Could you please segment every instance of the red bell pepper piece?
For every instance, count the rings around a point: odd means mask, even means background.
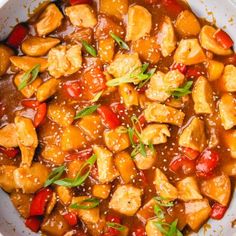
[[[121,117],[125,112],[126,108],[125,108],[124,104],[117,102],[113,103],[110,105],[110,106],[113,112],[120,115]]]
[[[111,215],[108,215],[106,218],[106,222],[117,223],[117,224],[121,224],[121,220],[120,217]],[[107,235],[112,236],[118,236],[120,233],[120,231],[114,228],[108,226]]]
[[[77,215],[75,213],[71,212],[68,213],[63,215],[64,218],[70,226],[74,226],[78,224],[78,222]]]
[[[186,78],[196,79],[200,76],[205,74],[204,73],[201,68],[197,67],[191,67],[187,69],[186,74]]]
[[[142,226],[138,226],[132,234],[134,236],[146,236],[146,232],[144,227]]]
[[[107,106],[103,105],[104,106],[100,106],[97,110],[100,115],[102,118],[106,126],[107,125],[110,129],[114,129],[118,127],[121,123],[116,114]]]
[[[221,29],[219,29],[214,35],[214,37],[219,44],[224,48],[227,49],[231,48],[234,44],[234,42],[231,38],[226,32]]]
[[[169,167],[169,168],[171,171],[176,173],[177,172],[181,169],[185,175],[189,174],[194,172],[195,168],[195,161],[193,160],[191,160],[184,156],[179,155],[175,157],[174,157],[172,161],[170,162]]]
[[[191,160],[193,160],[197,158],[200,154],[201,153],[197,151],[190,148],[184,147],[182,147],[181,150],[183,154]]]
[[[16,148],[9,148],[1,147],[0,145],[0,152],[6,155],[7,157],[11,159],[16,157],[16,156],[19,152],[20,151]]]
[[[187,66],[185,64],[181,63],[179,63],[175,62],[171,65],[170,70],[177,70],[183,74],[185,75],[187,71]]]
[[[36,100],[22,100],[21,102],[22,106],[29,108],[33,108],[33,109],[38,107],[40,104],[40,102]]]
[[[222,205],[218,203],[214,203],[212,207],[211,218],[217,220],[219,220],[223,218],[227,210],[227,207]]]
[[[31,203],[30,208],[30,216],[40,216],[44,215],[46,206],[49,200],[51,199],[53,192],[51,189],[47,188],[44,188],[42,189],[36,193]]]
[[[25,25],[20,23],[21,24],[16,25],[10,34],[7,40],[7,44],[12,47],[14,48],[18,48],[21,44],[25,38],[28,33],[28,29]]]
[[[165,7],[167,12],[174,16],[177,16],[182,10],[183,12],[183,9],[181,5],[175,0],[162,0],[162,3],[164,7]]]
[[[70,5],[83,4],[92,4],[92,0],[70,0]]]
[[[34,126],[37,127],[43,122],[46,116],[47,111],[47,107],[46,103],[43,103],[38,106],[36,114],[34,118]]]
[[[212,172],[216,167],[219,161],[219,156],[217,152],[216,151],[209,149],[205,149],[207,150],[203,151],[197,161],[196,170],[196,171],[200,173],[204,173],[207,174]],[[198,174],[200,175],[202,174]]]
[[[65,161],[81,160],[86,160],[91,156],[93,152],[92,148],[88,148],[90,149],[87,149],[80,151],[76,153],[71,154],[65,157]]]
[[[28,218],[27,218],[25,222],[26,227],[27,227],[33,231],[33,232],[37,233],[39,230],[41,225],[41,221],[38,217],[32,216]]]
[[[81,96],[82,95],[81,84],[79,81],[74,81],[72,82],[68,82],[63,85],[63,90],[65,91],[66,95],[67,95],[72,98],[77,98]]]

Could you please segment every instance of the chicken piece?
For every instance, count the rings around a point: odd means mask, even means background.
[[[66,154],[59,148],[61,147],[51,144],[53,145],[46,145],[42,151],[41,155],[44,161],[48,162],[55,165],[60,165],[64,163]]]
[[[184,129],[179,138],[179,145],[181,146],[190,148],[197,151],[202,152],[206,146],[206,145],[205,126],[203,121],[196,117],[194,117],[189,123],[188,121],[188,126]]]
[[[62,14],[55,4],[51,3],[53,4],[49,4],[39,17],[35,25],[36,30],[39,36],[44,36],[52,32],[60,26],[62,22],[63,16]]]
[[[115,167],[113,162],[113,158],[112,154],[109,150],[104,147],[98,146],[99,145],[94,145],[93,148],[93,150],[95,154],[97,157],[98,178],[99,182],[102,184],[108,183],[113,181],[115,178],[119,176],[119,174]]]
[[[67,172],[67,176],[71,179],[74,179],[77,175],[79,171],[80,171],[82,167],[85,162],[85,160],[78,159],[76,160],[70,161],[68,164],[67,168],[68,168]]]
[[[207,73],[208,77],[207,77],[209,81],[214,81],[220,78],[223,73],[224,69],[224,64],[218,61],[213,60],[209,60],[206,65]]]
[[[142,108],[140,109],[145,109],[147,106],[151,101],[145,94],[141,94],[141,92],[138,97],[139,101],[139,106]]]
[[[111,38],[108,38],[104,39],[100,39],[98,42],[98,52],[99,56],[103,62],[108,63],[110,63],[112,60],[114,56],[115,52],[115,43],[113,39]]]
[[[164,199],[169,201],[173,201],[173,200],[177,199],[178,195],[178,190],[171,184],[170,184],[168,179],[162,171],[158,168],[156,168],[155,172],[154,183],[156,190],[157,194]]]
[[[225,130],[228,130],[232,128],[236,125],[236,98],[231,94],[224,94],[221,98],[219,104],[219,110],[221,121],[221,123]]]
[[[34,195],[28,194],[24,194],[20,192],[15,192],[15,191],[10,194],[10,198],[14,206],[22,217],[24,218],[28,218],[30,214],[30,207],[33,196]]]
[[[60,81],[53,78],[51,79],[50,79],[41,85],[37,90],[37,92],[36,97],[39,102],[43,102],[55,94],[57,90],[58,86],[60,82]]]
[[[92,190],[92,192],[93,196],[101,199],[107,199],[109,196],[111,188],[111,185],[107,184],[95,184],[97,185],[93,185]]]
[[[200,23],[199,22],[195,15],[190,11],[188,10],[184,10],[179,14],[175,24],[176,29],[179,34],[183,37],[196,36],[200,33],[201,29]]]
[[[18,142],[17,137],[16,128],[15,124],[12,123],[8,124],[0,129],[0,146],[2,146],[6,148],[13,148],[18,146]]]
[[[0,44],[0,76],[4,75],[11,63],[10,62],[10,57],[14,55],[14,53],[11,49],[6,46],[2,44]]]
[[[108,73],[114,76],[115,77],[121,77],[132,73],[136,70],[142,66],[141,62],[137,53],[132,53],[134,54],[117,54],[114,59],[114,60],[107,68]]]
[[[148,220],[146,225],[145,227],[146,235],[149,236],[163,236],[163,235],[159,229],[155,226],[155,222],[158,222],[159,220],[158,218],[155,218]]]
[[[141,6],[137,5],[132,5],[134,6],[130,6],[128,10],[128,20],[127,27],[126,32],[127,30],[126,37],[126,41],[134,41],[139,39],[145,36],[149,35],[152,28],[152,16],[149,11],[145,8]],[[145,28],[144,26],[145,24]]]
[[[224,174],[226,175],[235,177],[236,175],[236,160],[232,160],[229,162],[227,162],[222,165],[221,164],[221,168]]]
[[[29,167],[30,166],[36,149],[38,145],[38,139],[36,131],[31,119],[26,118],[24,117],[16,116],[15,119],[16,131],[18,140],[18,144],[20,148],[21,152],[21,166],[25,166]]]
[[[149,123],[154,122],[162,123],[166,123],[174,125],[181,127],[183,123],[185,115],[182,111],[176,109],[165,105],[153,102],[153,103],[148,104],[147,108],[144,111],[145,120]]]
[[[101,0],[100,3],[100,12],[104,13],[108,15],[114,16],[121,20],[122,20],[123,16],[127,14],[128,10],[128,0],[112,0],[114,1],[106,0]]]
[[[26,72],[27,71],[31,70],[34,67],[39,64],[40,66],[40,67],[39,71],[42,72],[46,71],[47,67],[48,67],[48,63],[46,58],[35,57],[23,56],[14,56],[10,57],[10,60],[13,65]]]
[[[71,209],[71,211],[76,213],[80,219],[86,223],[94,223],[94,224],[98,223],[98,222],[100,218],[99,212],[99,208],[97,207],[90,209]],[[72,204],[78,203],[76,204],[82,204],[80,203],[84,201],[85,200],[90,198],[86,196],[82,196],[78,197],[73,197],[72,200]],[[83,205],[91,206],[92,203],[90,202],[85,202],[87,203],[83,203]]]
[[[134,157],[134,161],[138,169],[142,170],[146,170],[151,168],[151,166],[152,168],[157,159],[157,155],[156,151],[149,149],[151,148],[146,148],[146,156],[144,156],[140,153],[139,153]]]
[[[46,55],[50,49],[54,47],[61,42],[60,41],[60,40],[56,38],[47,37],[45,38],[35,36],[31,36],[24,40],[21,46],[23,53],[29,56],[36,57],[38,57]]]
[[[97,23],[97,21],[96,16],[93,10],[89,5],[85,4],[79,4],[75,5],[68,7],[65,8],[65,13],[69,18],[72,24],[73,25],[79,27],[90,28],[88,27],[93,28]]]
[[[121,185],[120,187],[119,185],[113,194],[111,199],[109,203],[109,208],[111,208],[111,209],[127,216],[132,216],[137,212],[141,205],[141,200],[142,190],[131,185]]]
[[[185,211],[187,224],[189,225],[192,230],[196,231],[200,230],[199,229],[206,220],[208,220],[212,210],[207,199],[201,199],[203,200],[198,200],[187,202],[185,204]]]
[[[76,43],[76,44],[80,44],[82,39],[83,40],[84,40],[90,44],[92,43],[93,37],[93,30],[90,28],[81,28],[77,29],[72,33],[68,35],[65,35],[64,38],[65,42],[69,44],[73,44],[72,45]]]
[[[33,163],[31,167],[24,166],[19,168],[15,169],[13,173],[14,180],[17,188],[21,189],[23,192],[27,194],[34,193],[38,190],[43,187],[45,182],[48,178],[49,172],[48,168],[44,165],[37,162],[38,163]]]
[[[234,158],[236,158],[236,130],[228,130],[230,131],[226,131],[223,135],[223,138],[224,142],[229,149],[230,151],[231,156]]]
[[[155,145],[165,143],[167,142],[167,137],[170,137],[170,131],[168,130],[168,126],[163,124],[150,124],[142,130],[141,135],[141,142],[142,140],[143,144],[148,145],[152,144]]]
[[[201,63],[205,61],[206,59],[206,57],[203,50],[200,45],[197,39],[182,39],[179,44],[177,49],[175,52],[174,57],[174,61],[178,63],[182,63],[186,65],[192,65]]]
[[[236,67],[232,65],[226,65],[224,69],[223,75],[222,76],[220,80],[220,82],[222,85],[224,91],[231,92],[236,92]]]
[[[141,59],[148,62],[152,64],[157,64],[160,59],[159,44],[158,46],[157,39],[154,37],[144,37],[146,38],[142,38],[136,41],[132,41],[132,45],[131,47],[132,51],[134,51],[138,53]]]
[[[217,31],[214,27],[207,25],[205,25],[201,30],[199,37],[200,42],[202,47],[207,50],[212,52],[215,54],[223,56],[229,55],[233,53],[234,52],[230,49],[226,49],[219,43],[217,41],[214,36]]]
[[[5,165],[1,165],[0,168],[0,187],[5,191],[9,193],[13,192],[16,188],[16,186],[13,176],[14,171],[18,168],[15,166]]]
[[[125,127],[120,126],[113,130],[105,130],[103,134],[104,140],[106,145],[111,151],[115,152],[119,152],[124,150],[130,146],[130,142],[129,137],[127,133],[124,133],[120,132],[120,129]]]
[[[131,157],[128,152],[124,152],[124,151],[117,154],[116,155],[114,161],[116,167],[119,172],[124,183],[127,184],[131,182],[133,178],[137,175],[137,172],[133,161]]]
[[[72,197],[72,193],[70,188],[63,186],[56,186],[56,192],[58,197],[60,201],[63,205],[67,206],[71,203]]]
[[[214,110],[214,109],[213,90],[212,90],[211,86],[205,77],[201,76],[200,76],[194,85],[192,92],[192,96],[194,103],[194,109],[196,114],[212,114]]]
[[[80,149],[86,145],[87,141],[84,136],[80,128],[70,125],[71,126],[64,127],[63,132],[61,136],[61,149],[64,151],[69,151],[75,149]]]
[[[193,177],[187,177],[177,182],[176,186],[178,191],[178,198],[186,202],[189,201],[194,200],[198,200],[203,198],[198,187],[198,185],[196,179]]]
[[[150,219],[154,217],[155,216],[154,207],[156,204],[157,206],[157,202],[154,198],[150,198],[152,199],[150,200],[142,206],[142,208],[138,211],[136,215],[137,215],[137,217],[142,223],[146,223],[148,219]]]
[[[59,125],[65,127],[70,125],[73,123],[75,115],[75,110],[71,107],[67,105],[64,104],[50,103],[48,106],[47,116],[53,121],[57,123]]]
[[[24,97],[28,98],[32,97],[37,90],[39,86],[43,83],[43,80],[39,77],[37,77],[32,83],[28,85],[24,88],[21,90],[20,91]],[[17,74],[14,79],[14,82],[17,87],[21,84],[23,76],[25,75],[23,74],[25,73],[21,72]]]
[[[84,134],[88,136],[90,138],[88,139],[94,140],[98,139],[103,130],[103,126],[102,124],[101,117],[100,116],[95,114],[94,116],[93,114],[84,117],[78,122],[78,126],[80,127]]]
[[[173,25],[171,19],[167,16],[165,16],[162,24],[160,28],[160,30],[158,34],[158,42],[160,46],[161,52],[164,58],[165,57],[170,56],[172,53],[176,48],[176,43],[177,43],[176,39]]]
[[[56,47],[51,49],[48,54],[48,64],[49,64],[48,68],[49,72],[53,77],[58,78],[62,76],[67,76],[72,74],[76,72],[81,68],[82,64],[81,48],[82,48],[81,44],[78,44],[73,46],[65,45],[58,46]]]
[[[138,96],[139,96],[138,92],[135,89],[131,84],[122,84],[120,85],[119,86],[119,93],[124,103],[124,104],[128,109],[132,107],[133,106],[138,106],[139,104]]]
[[[159,71],[157,72],[151,77],[149,85],[145,93],[148,98],[155,101],[161,102],[165,102],[171,95],[171,91],[172,91],[182,85],[185,79],[184,75],[177,70],[172,70],[174,71],[170,71],[166,74],[163,73]]]
[[[210,198],[224,206],[227,206],[229,202],[231,194],[231,184],[230,180],[228,176],[224,174],[221,174],[221,175],[213,177],[209,179],[204,180],[201,184],[201,193]]]

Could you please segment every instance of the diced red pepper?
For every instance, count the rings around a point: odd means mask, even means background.
[[[47,188],[44,188],[42,189],[36,193],[31,203],[30,208],[30,216],[40,216],[44,215],[46,206],[49,200],[51,199],[53,192],[51,189]]]
[[[109,222],[120,224],[121,224],[121,220],[120,217],[116,216],[109,215],[106,217],[106,221]],[[107,235],[112,236],[118,236],[120,233],[120,231],[114,228],[110,227],[108,227],[107,234]]]
[[[185,75],[187,71],[187,66],[185,64],[181,63],[179,63],[175,62],[171,65],[170,70],[177,70],[183,74]]]
[[[90,149],[87,149],[80,151],[76,153],[71,154],[65,157],[65,161],[81,160],[86,160],[91,156],[93,152],[92,148],[88,148]]]
[[[37,233],[39,230],[41,225],[41,221],[38,217],[32,216],[28,218],[27,218],[25,222],[26,227],[27,227],[33,231],[33,232]]]
[[[0,152],[4,154],[9,158],[11,159],[17,157],[15,156],[19,153],[19,149],[15,148],[9,148],[1,147],[0,145]]]
[[[219,161],[219,156],[217,152],[213,150],[209,149],[205,149],[207,150],[203,151],[199,158],[198,158],[196,167],[196,171],[200,173],[204,173],[207,174],[213,171],[216,167]]]
[[[92,4],[92,0],[70,0],[70,5],[83,4]]]
[[[162,0],[162,3],[166,9],[167,12],[174,16],[177,16],[181,11],[182,13],[183,9],[181,5],[175,0]]]
[[[16,25],[10,34],[7,40],[7,44],[12,47],[17,48],[19,47],[25,38],[28,33],[28,28],[23,24],[20,24]]]
[[[110,105],[110,106],[113,112],[117,114],[122,115],[124,114],[126,109],[124,105],[124,104],[117,102],[113,103]]]
[[[141,124],[141,128],[145,127],[147,123],[147,122],[143,113],[141,115],[140,114],[138,118],[139,122],[140,126]]]
[[[63,215],[64,218],[70,226],[74,226],[77,225],[78,221],[77,216],[75,213],[71,212],[68,213]]]
[[[38,106],[36,114],[34,118],[34,126],[37,127],[43,122],[46,116],[47,111],[47,107],[46,103],[43,103]]]
[[[105,125],[107,125],[110,129],[114,129],[118,127],[121,123],[117,116],[109,107],[104,105],[105,106],[100,106],[97,110],[100,115],[101,116],[103,120]]]
[[[185,175],[192,173],[195,171],[195,161],[193,160],[191,160],[186,157],[182,155],[177,155],[179,156],[174,157],[170,164],[169,163],[169,168],[171,171],[176,173],[177,172],[180,170],[182,170]]]
[[[214,205],[212,207],[211,218],[217,220],[221,220],[224,216],[227,210],[227,207],[222,205],[218,203],[214,203]]]
[[[33,108],[33,109],[38,107],[40,104],[40,102],[36,100],[22,100],[21,102],[22,106],[29,108]]]
[[[214,173],[212,172],[205,173],[203,172],[197,171],[196,174],[196,176],[200,178],[209,179],[213,177],[214,177]]]
[[[214,37],[219,44],[224,48],[227,49],[231,48],[234,44],[234,42],[231,38],[226,32],[221,29],[219,29],[214,35]]]
[[[144,227],[142,226],[138,226],[136,230],[135,228],[135,230],[132,234],[132,236],[146,236],[146,232]]]
[[[196,67],[190,67],[192,68],[188,68],[186,72],[186,78],[190,79],[188,78],[197,79],[199,76],[203,75],[203,74],[201,69]]]
[[[68,82],[63,85],[63,90],[66,94],[67,95],[72,98],[76,98],[75,99],[81,96],[82,92],[81,87],[81,83],[78,81],[74,81],[72,82]]]
[[[184,147],[181,148],[183,154],[189,158],[191,160],[193,160],[197,158],[200,154],[201,153],[197,151],[190,148]]]
[[[104,74],[100,67],[96,67],[91,69],[86,72],[85,73],[83,78],[85,82],[85,85],[88,86],[89,91],[91,91],[93,93],[97,93],[105,89],[106,89],[106,79]]]

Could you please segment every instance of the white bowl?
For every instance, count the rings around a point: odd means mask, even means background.
[[[206,18],[210,21],[214,21],[216,25],[222,28],[225,28],[234,40],[236,43],[236,33],[235,29],[236,25],[236,0],[186,0],[198,16]],[[13,26],[18,22],[26,21],[28,17],[28,13],[33,11],[33,9],[43,0],[0,0],[0,40],[4,39],[8,34]],[[31,232],[25,227],[23,221],[19,216],[17,212],[12,205],[8,197],[4,192],[0,190],[0,235],[7,236],[13,236],[38,235]],[[220,221],[215,221],[211,220],[207,223],[207,227],[203,227],[201,231],[197,234],[192,235],[207,236],[236,236],[236,228],[233,229],[231,225],[232,221],[236,219],[236,193],[235,193],[230,206],[224,218]]]

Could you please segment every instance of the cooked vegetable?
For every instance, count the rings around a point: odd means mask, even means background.
[[[116,35],[112,32],[110,32],[110,36],[114,39],[119,46],[124,49],[129,50],[129,46],[118,36]]]
[[[97,52],[95,48],[89,44],[84,40],[81,41],[83,46],[87,52],[88,53],[93,56],[96,57],[97,56]]]
[[[19,24],[15,26],[10,34],[7,39],[7,44],[12,47],[14,48],[18,48],[27,35],[29,30],[27,26],[23,24],[19,23],[21,24]]]

